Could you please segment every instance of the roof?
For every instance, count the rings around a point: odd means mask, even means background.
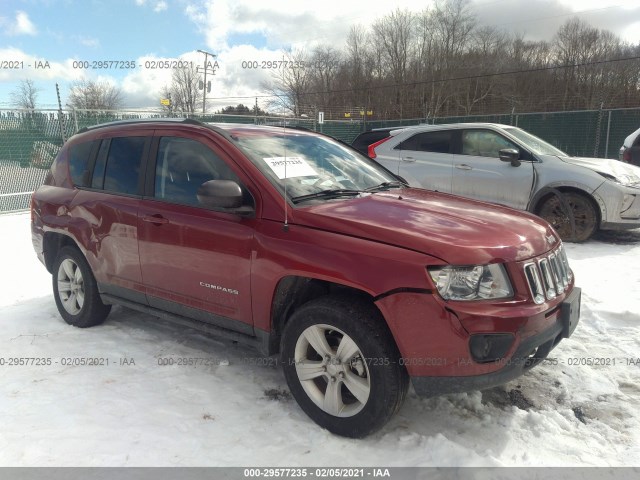
[[[271,131],[274,133],[280,132],[284,129],[302,131],[306,131],[312,133],[317,133],[304,127],[287,125],[281,126],[272,126],[248,124],[236,123],[222,123],[204,122],[191,118],[149,118],[145,119],[130,119],[108,122],[83,128],[78,131],[77,134],[94,131],[99,129],[112,127],[141,125],[148,126],[168,124],[179,125],[194,125],[209,128],[220,133],[223,131],[233,131],[246,133]]]
[[[452,128],[460,129],[463,128],[485,127],[506,128],[515,128],[515,126],[503,124],[483,122],[468,122],[466,123],[459,123],[437,124],[422,124],[403,127],[396,127],[396,129],[429,129]]]

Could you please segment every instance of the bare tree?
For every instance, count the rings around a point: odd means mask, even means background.
[[[70,90],[68,101],[69,105],[77,109],[100,110],[113,110],[122,106],[123,100],[122,92],[120,88],[105,82],[101,82],[93,80],[83,79],[73,84]]]
[[[36,87],[32,79],[22,79],[15,90],[10,93],[11,102],[17,107],[25,109],[34,110],[36,106],[38,94],[41,90]]]
[[[303,111],[308,104],[307,94],[309,93],[310,81],[310,64],[308,54],[303,50],[295,50],[286,53],[287,66],[279,69],[278,71],[272,73],[272,80],[262,83],[261,87],[273,97],[268,103],[269,107],[274,108],[287,110],[297,116],[303,113],[314,113],[312,112]]]
[[[406,87],[400,86],[406,82],[410,58],[413,54],[413,40],[415,16],[411,11],[397,9],[390,14],[374,22],[372,32],[375,43],[381,51],[385,63],[389,65],[391,77],[396,85],[391,102],[399,107],[399,111],[402,116],[403,101],[406,97]]]
[[[329,93],[336,88],[338,74],[341,63],[341,52],[330,46],[322,45],[315,48],[311,58],[310,73],[310,86],[316,92],[318,92],[316,105],[324,110],[330,105],[336,103],[336,96]]]
[[[382,118],[418,118],[478,114],[544,111],[591,108],[635,106],[640,102],[640,63],[633,59],[640,54],[640,44],[625,44],[613,33],[595,28],[577,19],[567,21],[551,41],[528,41],[522,36],[508,35],[492,27],[479,27],[468,0],[437,0],[431,7],[420,12],[399,9],[374,21],[369,28],[353,26],[342,49],[326,46],[317,47],[311,56],[311,68],[277,72],[264,89],[274,97],[270,106],[284,107],[297,114],[310,113],[303,106],[316,104],[326,112],[341,112],[342,106],[364,107]],[[289,60],[307,58],[303,52],[289,53]]]
[[[467,51],[461,55],[461,71],[470,78],[459,81],[460,85],[456,94],[456,102],[465,115],[470,115],[473,109],[486,100],[493,92],[500,80],[499,76],[490,75],[495,71],[503,68],[507,57],[506,50],[506,35],[493,27],[483,27],[475,30],[473,41]]]
[[[204,89],[200,89],[201,76],[198,72],[196,66],[189,62],[189,66],[182,68],[175,68],[172,73],[172,83],[170,88],[171,100],[171,107],[173,112],[179,112],[185,114],[192,114],[202,108]]]

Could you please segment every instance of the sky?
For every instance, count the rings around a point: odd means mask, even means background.
[[[253,105],[255,95],[262,95],[260,84],[270,79],[270,70],[242,68],[248,63],[281,60],[287,48],[303,48],[309,51],[321,43],[342,48],[350,27],[357,24],[366,27],[398,7],[418,11],[432,4],[434,0],[397,0],[393,2],[374,2],[370,0],[324,0],[320,2],[280,0],[0,0],[0,109],[11,108],[10,94],[23,79],[32,79],[39,90],[38,107],[55,107],[57,103],[55,84],[59,83],[62,106],[66,104],[70,86],[75,81],[85,78],[107,81],[122,88],[125,106],[129,108],[160,108],[161,87],[170,84],[171,72],[157,61],[190,61],[202,66],[206,57],[199,50],[213,53],[218,63],[209,98],[212,109],[238,104]],[[561,24],[574,15],[596,27],[610,30],[631,43],[640,43],[640,3],[636,0],[471,0],[471,7],[480,23],[518,33],[531,40],[550,39]]]

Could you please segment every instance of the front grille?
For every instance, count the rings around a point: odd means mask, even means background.
[[[541,304],[546,300],[552,300],[565,291],[568,287],[572,280],[572,273],[569,267],[565,250],[562,243],[557,249],[546,257],[542,257],[532,262],[525,264],[524,269],[533,300],[537,304]]]

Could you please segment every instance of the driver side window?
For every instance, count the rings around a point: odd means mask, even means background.
[[[240,184],[240,180],[226,164],[209,148],[197,141],[178,137],[163,137],[160,141],[156,162],[155,183],[155,189],[154,198],[171,202],[196,206],[200,206],[197,195],[198,188],[204,183],[210,180],[232,180]]]
[[[462,133],[462,154],[467,155],[488,157],[499,158],[499,151],[506,148],[519,149],[516,145],[495,132],[488,130],[464,130]]]

